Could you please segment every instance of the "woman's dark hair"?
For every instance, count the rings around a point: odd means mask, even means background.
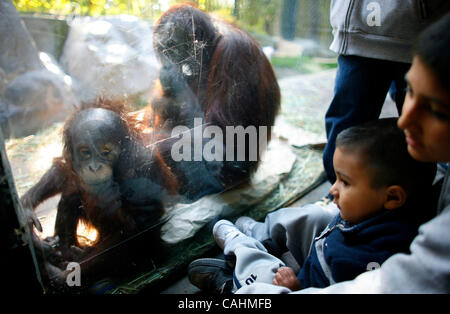
[[[449,55],[450,49],[450,12],[449,12],[422,32],[418,38],[413,49],[413,54],[421,59],[436,75],[439,80],[445,89],[450,90],[450,59]]]

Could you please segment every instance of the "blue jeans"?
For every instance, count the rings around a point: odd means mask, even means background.
[[[336,179],[333,164],[333,157],[335,149],[335,141],[338,134],[346,128],[379,118],[388,90],[393,100],[394,98],[398,112],[400,115],[405,95],[406,84],[404,78],[405,74],[409,70],[410,64],[353,56],[348,56],[340,55],[338,58],[338,68],[335,83],[335,95],[325,115],[325,123],[327,138],[327,145],[324,151],[323,158],[324,167],[329,181],[333,184]]]

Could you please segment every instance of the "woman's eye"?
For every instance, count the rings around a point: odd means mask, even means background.
[[[434,109],[433,106],[430,106],[429,109],[430,114],[440,120],[445,121],[450,121],[450,115],[441,111],[438,109]]]
[[[418,102],[420,105],[420,107],[434,117],[442,121],[450,121],[450,113],[447,109],[442,109],[442,105],[437,104],[425,98],[426,99],[419,99]],[[410,86],[405,87],[405,91],[408,97],[413,97],[414,93]]]
[[[411,88],[409,87],[411,86],[407,86],[405,89],[406,94],[410,96],[414,95],[413,94],[413,92]]]

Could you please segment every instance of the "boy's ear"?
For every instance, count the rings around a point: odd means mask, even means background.
[[[404,188],[398,185],[393,185],[386,188],[386,200],[384,204],[384,208],[388,210],[392,210],[401,207],[405,203],[407,198],[407,194]]]

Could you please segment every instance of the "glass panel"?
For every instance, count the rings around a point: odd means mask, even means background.
[[[16,187],[24,210],[34,223],[36,251],[49,291],[68,292],[137,292],[206,253],[214,245],[207,225],[219,217],[232,219],[244,214],[260,219],[267,213],[293,200],[323,179],[320,147],[309,145],[325,142],[323,115],[331,98],[337,57],[328,51],[332,33],[328,24],[329,1],[300,1],[300,8],[290,1],[266,0],[263,6],[260,1],[197,1],[200,9],[185,6],[169,7],[174,1],[99,1],[88,6],[82,2],[13,0],[1,8],[0,37],[7,52],[0,61],[0,120]]]

